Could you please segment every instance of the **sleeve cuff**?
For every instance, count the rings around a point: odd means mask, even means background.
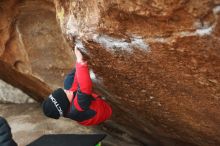
[[[76,62],[76,66],[80,67],[83,66],[88,66],[87,63],[88,62]]]

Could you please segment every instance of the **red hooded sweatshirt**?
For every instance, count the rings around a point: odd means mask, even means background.
[[[91,117],[90,118],[83,121],[78,122],[78,123],[86,126],[95,125],[96,125],[110,118],[112,111],[111,107],[107,104],[105,100],[101,99],[100,96],[92,92],[92,82],[90,77],[87,63],[76,63],[76,70],[75,74],[74,81],[71,88],[69,90],[76,92],[80,90],[81,93],[87,96],[93,97],[93,100],[90,101],[88,106],[87,108],[82,104],[79,102],[85,99],[78,99],[81,98],[79,94],[76,93],[73,98],[73,102],[71,103],[75,108],[76,109],[81,112],[88,110],[88,109],[91,110],[95,111],[96,114]]]

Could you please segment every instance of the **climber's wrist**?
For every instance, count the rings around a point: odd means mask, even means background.
[[[87,62],[83,60],[79,59],[75,61],[78,63],[81,64],[86,64]]]

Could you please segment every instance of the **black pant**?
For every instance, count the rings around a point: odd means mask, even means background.
[[[0,146],[17,146],[17,145],[13,139],[12,138],[11,129],[9,125],[6,120],[2,117],[0,117]]]

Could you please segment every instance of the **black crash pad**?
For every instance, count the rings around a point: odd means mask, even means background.
[[[87,135],[81,134],[53,134],[49,135],[45,135],[41,137],[26,146],[94,146],[106,137],[106,134],[85,134]]]

